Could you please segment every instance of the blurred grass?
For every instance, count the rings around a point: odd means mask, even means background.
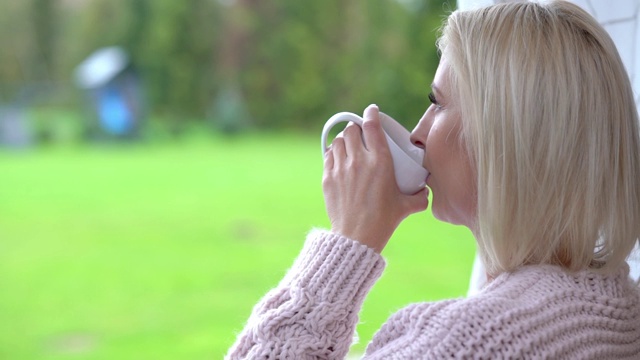
[[[232,342],[258,299],[279,280],[296,256],[310,227],[328,227],[320,186],[322,166],[317,136],[253,134],[234,138],[201,138],[170,144],[131,145],[122,147],[53,147],[20,152],[0,152],[0,292],[0,359],[220,359]],[[435,221],[429,213],[416,214],[402,224],[384,253],[388,263],[387,271],[366,300],[359,328],[361,343],[353,349],[360,353],[375,331],[393,311],[410,302],[461,296],[466,291],[475,245],[467,230]]]

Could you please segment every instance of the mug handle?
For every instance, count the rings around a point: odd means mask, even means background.
[[[327,144],[327,138],[331,129],[337,124],[341,122],[353,122],[362,127],[363,123],[363,119],[359,116],[353,113],[347,112],[341,112],[334,115],[328,119],[323,128],[321,139],[321,143],[322,153],[324,157],[328,149]]]

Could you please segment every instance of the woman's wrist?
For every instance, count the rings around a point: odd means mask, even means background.
[[[365,226],[356,226],[343,229],[339,227],[332,228],[332,232],[343,236],[358,242],[370,248],[379,254],[380,254],[388,242],[393,231],[389,232]]]

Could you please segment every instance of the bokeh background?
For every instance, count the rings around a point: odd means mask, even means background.
[[[4,0],[0,5],[0,315],[0,359],[221,359],[259,298],[279,281],[300,249],[309,229],[328,226],[321,190],[322,163],[319,138],[323,123],[337,111],[360,112],[372,102],[411,129],[428,106],[429,85],[438,63],[435,41],[443,17],[456,7],[455,1],[429,0],[272,0]],[[411,302],[465,295],[474,254],[474,243],[468,230],[435,221],[429,211],[409,217],[399,228],[385,252],[388,268],[365,302],[353,355],[361,353],[373,334],[392,312]]]

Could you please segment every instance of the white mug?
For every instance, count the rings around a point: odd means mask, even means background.
[[[380,111],[379,118],[387,140],[393,161],[397,185],[401,192],[408,195],[414,194],[426,186],[426,179],[429,173],[422,165],[424,154],[424,150],[412,144],[410,140],[410,133],[400,124],[392,118]],[[327,151],[327,139],[329,132],[337,123],[344,122],[352,122],[362,127],[363,119],[359,116],[355,114],[347,112],[340,112],[330,117],[324,126],[322,133],[321,142],[323,156]]]

